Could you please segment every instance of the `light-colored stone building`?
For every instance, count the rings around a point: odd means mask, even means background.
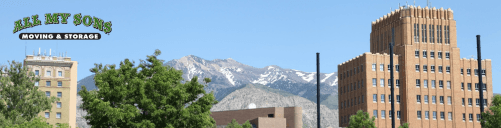
[[[24,66],[26,66],[38,76],[39,76],[41,81],[35,82],[35,86],[39,86],[39,90],[44,91],[47,96],[54,96],[60,98],[60,100],[52,105],[52,112],[44,111],[38,114],[41,116],[47,118],[47,123],[54,125],[54,126],[59,123],[68,123],[71,127],[76,128],[76,113],[77,105],[76,107],[77,91],[77,73],[78,61],[72,61],[70,57],[61,57],[48,55],[41,55],[39,51],[39,54],[35,55],[27,55],[24,61]]]
[[[246,109],[240,110],[220,111],[212,112],[211,116],[216,122],[216,126],[219,128],[225,128],[228,123],[230,123],[234,118],[238,123],[242,124],[246,121],[248,121],[256,128],[302,128],[303,125],[302,120],[302,107],[273,107],[269,108]]]
[[[370,34],[370,52],[365,53],[338,65],[339,83],[339,121],[340,127],[347,127],[349,123],[349,116],[356,114],[356,110],[362,110],[376,117],[376,127],[391,127],[391,119],[390,114],[391,108],[390,93],[390,67],[389,44],[392,38],[392,28],[394,28],[394,37],[395,45],[394,63],[395,67],[394,77],[396,101],[395,108],[396,124],[409,123],[411,127],[430,128],[480,128],[480,107],[479,90],[483,90],[485,103],[490,103],[493,95],[492,86],[491,59],[482,60],[482,69],[480,75],[477,71],[477,60],[472,59],[460,58],[460,50],[457,46],[456,27],[456,22],[453,17],[453,11],[449,9],[425,8],[409,6],[400,8],[372,22],[372,30]],[[478,77],[482,77],[482,81],[487,85],[482,89],[478,83]],[[475,35],[470,35],[473,40]]]

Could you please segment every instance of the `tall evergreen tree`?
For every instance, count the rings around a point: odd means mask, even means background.
[[[356,114],[357,115],[354,115],[350,116],[349,128],[376,128],[375,123],[375,117],[370,118],[368,113],[361,111],[363,110],[358,110]]]
[[[52,107],[52,103],[60,100],[54,96],[50,97],[46,96],[43,91],[39,90],[37,86],[35,86],[35,81],[41,80],[32,72],[25,66],[22,66],[22,63],[13,61],[9,62],[9,66],[0,67],[0,127],[5,127],[11,125],[15,125],[22,124],[26,122],[29,122],[38,117],[38,114],[43,111],[49,110],[49,112]]]
[[[501,126],[501,95],[495,95],[492,100],[492,102],[490,105],[489,110],[481,114],[482,118],[481,120],[481,124],[483,128],[500,128]]]
[[[205,85],[199,83],[197,76],[188,81],[183,81],[182,72],[171,67],[163,66],[163,61],[156,58],[161,52],[157,49],[154,55],[148,56],[146,61],[141,60],[141,63],[137,66],[132,62],[127,59],[121,62],[117,70],[114,64],[105,66],[98,64],[90,71],[95,73],[94,81],[99,90],[87,91],[84,85],[79,93],[82,98],[83,103],[81,107],[88,112],[89,116],[83,117],[96,127],[165,127],[170,128],[193,127],[209,127],[215,125],[215,121],[210,115],[210,110],[213,104],[217,103],[212,93],[206,93],[204,89]],[[205,79],[206,83],[210,82],[210,79]]]

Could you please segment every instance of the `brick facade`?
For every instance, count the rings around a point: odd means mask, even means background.
[[[475,104],[479,101],[479,94],[475,87],[482,88],[476,85],[481,75],[486,86],[484,97],[490,104],[492,96],[492,87],[491,60],[487,59],[482,61],[482,66],[486,73],[482,75],[476,74],[477,60],[460,58],[460,51],[457,46],[456,33],[456,22],[453,18],[453,11],[449,9],[424,8],[411,6],[406,8],[402,7],[372,22],[372,31],[370,35],[370,53],[365,53],[342,64],[338,65],[339,85],[340,126],[344,127],[348,126],[349,116],[355,114],[357,110],[362,110],[373,116],[377,114],[376,127],[391,127],[390,111],[391,107],[389,100],[390,93],[389,81],[390,77],[389,66],[389,42],[391,42],[391,28],[395,29],[394,64],[399,66],[395,68],[394,77],[394,83],[400,86],[395,88],[396,101],[395,110],[400,116],[395,113],[397,125],[407,122],[413,127],[426,127],[435,128],[439,127],[462,128],[481,127],[476,115],[480,113],[480,107]]]

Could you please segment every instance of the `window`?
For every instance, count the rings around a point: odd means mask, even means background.
[[[475,76],[478,76],[478,69],[474,69]]]
[[[423,82],[424,88],[428,88],[428,80],[423,80]]]
[[[61,77],[62,77],[62,71],[58,71],[58,76]]]
[[[361,99],[362,103],[364,103],[364,96],[362,94]]]
[[[35,75],[38,76],[39,76],[39,70],[35,70]]]
[[[389,100],[388,100],[390,104],[392,101],[392,96],[390,95],[388,95]]]
[[[420,70],[420,68],[419,64],[417,64],[415,65],[416,71],[417,72],[421,71]]]
[[[435,80],[431,80],[431,84],[432,88],[436,88],[436,81]]]
[[[62,92],[57,92],[57,97],[60,98],[62,97]]]
[[[471,75],[471,69],[467,69],[467,75]]]
[[[430,58],[434,58],[434,54],[435,52],[434,51],[430,51]]]
[[[61,102],[57,102],[57,108],[61,108]]]
[[[46,96],[49,97],[50,97],[50,91],[46,91]]]
[[[39,81],[35,81],[35,86],[39,86]]]
[[[59,112],[56,113],[56,118],[59,119],[61,118],[61,113]]]
[[[440,112],[441,119],[444,120],[445,119],[445,115],[444,112]]]
[[[274,114],[268,114],[268,117],[274,117]]]
[[[419,56],[419,50],[416,50],[415,53],[415,57],[418,58]]]
[[[428,95],[424,95],[424,102],[427,103],[428,103]]]
[[[480,122],[480,117],[481,119],[480,114],[476,114],[477,120],[477,122]]]
[[[376,64],[372,64],[372,71],[376,71]]]
[[[49,112],[45,112],[45,118],[50,118],[50,113]]]
[[[46,76],[51,76],[51,71],[46,71]]]
[[[416,87],[418,87],[419,89],[420,85],[420,79],[416,79]]]
[[[391,79],[388,79],[388,87],[391,87]]]
[[[427,65],[423,65],[423,72],[427,72]]]
[[[399,65],[397,65],[399,64],[395,65],[395,69],[397,73],[399,70]]]
[[[438,37],[437,41],[438,43],[442,43],[442,32],[441,34],[442,26],[441,25],[437,25],[437,39]]]
[[[373,94],[373,102],[377,102],[377,94]]]
[[[430,68],[431,70],[431,72],[435,72],[435,66],[432,65]]]
[[[465,118],[465,113],[463,113],[463,121],[467,120]]]
[[[383,94],[381,94],[381,103],[384,103],[385,101],[385,95]]]
[[[464,90],[464,83],[461,83],[461,89]]]
[[[472,106],[472,98],[468,98],[468,105],[471,106]]]
[[[442,52],[439,51],[438,54],[437,54],[439,59],[442,59]]]
[[[475,83],[475,91],[478,91],[479,89],[479,84],[477,83]]]
[[[439,80],[439,88],[441,88],[442,90],[443,86],[443,81],[441,80]]]
[[[452,101],[451,96],[446,97],[448,98],[448,104],[451,105],[452,103],[451,99]]]
[[[425,111],[425,119],[429,119],[429,111]]]
[[[420,119],[421,119],[421,111],[417,111],[417,118]]]
[[[58,87],[62,87],[62,81],[58,81]]]
[[[384,71],[384,64],[380,64],[380,71]]]
[[[397,119],[400,119],[400,111],[397,111]]]
[[[430,36],[429,40],[430,38],[430,43],[434,43],[434,25],[429,25],[429,30]]]
[[[483,91],[486,91],[486,86],[488,85],[484,84],[483,83],[482,89],[483,87]]]
[[[465,103],[465,98],[462,98],[462,104],[464,107]]]
[[[425,49],[423,52],[423,58],[426,58],[427,56],[427,51]]]
[[[380,79],[380,86],[383,87],[384,87],[384,79]]]
[[[436,111],[433,111],[433,119],[436,120],[437,119],[437,115]]]
[[[470,92],[472,88],[471,86],[471,83],[467,83],[468,89]]]
[[[451,81],[447,81],[447,89],[451,89]]]
[[[446,73],[450,73],[450,66],[446,66]]]
[[[432,103],[435,104],[436,102],[436,96],[432,96]]]
[[[486,106],[487,106],[487,99],[484,99],[483,105]]]
[[[400,83],[399,79],[396,79],[396,88],[399,88]]]
[[[381,118],[384,119],[385,117],[385,110],[381,110]]]
[[[414,40],[416,43],[419,42],[419,24],[414,24]]]
[[[46,87],[50,87],[51,85],[51,81],[46,81]]]
[[[477,98],[476,101],[476,105],[477,107],[480,106],[480,99]]]
[[[422,31],[422,40],[421,38],[422,42],[426,42],[427,40],[426,36],[427,38],[426,33],[426,25],[424,24],[421,25]]]
[[[372,82],[373,87],[376,87],[377,82],[375,77],[374,79],[373,77]]]
[[[439,73],[442,73],[443,71],[443,67],[442,66],[438,66],[439,70]]]
[[[396,98],[398,104],[399,102],[400,104],[400,96],[398,94]]]
[[[469,116],[469,120],[470,122],[473,121],[473,114],[470,113]]]
[[[378,114],[377,110],[373,110],[373,114],[375,118],[378,118],[378,115],[377,112]]]
[[[440,103],[443,104],[444,104],[444,97],[442,96],[440,96]]]
[[[421,95],[417,95],[416,97],[417,99],[417,103],[421,103]]]
[[[485,76],[486,74],[486,70],[484,68],[482,71],[482,76]]]
[[[389,113],[389,117],[391,120],[392,116],[392,111],[390,109],[389,111],[388,115]]]
[[[461,70],[461,75],[465,74],[464,73],[464,69],[462,67],[461,69],[460,72]]]
[[[448,52],[445,53],[446,59],[450,59],[450,53]]]

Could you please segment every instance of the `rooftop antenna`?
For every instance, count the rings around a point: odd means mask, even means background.
[[[46,56],[46,48],[44,51],[44,56]]]
[[[49,56],[51,56],[51,50],[50,48]]]
[[[429,0],[427,0],[427,6],[429,6]]]
[[[414,7],[415,5],[415,0],[414,1]]]
[[[39,57],[41,53],[39,52],[41,52],[41,48],[39,46],[39,50],[38,55]]]

